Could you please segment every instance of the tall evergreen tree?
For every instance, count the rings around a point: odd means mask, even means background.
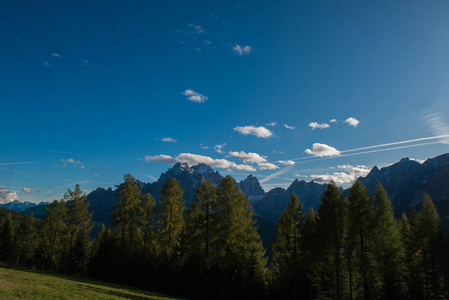
[[[125,256],[128,256],[134,252],[136,241],[139,237],[142,224],[142,219],[143,211],[141,203],[142,203],[142,195],[135,179],[130,173],[124,175],[124,182],[117,186],[116,194],[115,198],[119,198],[113,209],[111,216],[114,225],[116,229],[116,232],[121,241],[120,246]]]
[[[39,265],[44,268],[53,269],[60,269],[62,266],[62,253],[65,248],[66,232],[67,234],[66,225],[63,221],[66,214],[66,203],[62,198],[60,201],[56,200],[46,207],[46,215],[43,221],[40,233],[40,239],[37,254]]]
[[[14,227],[13,222],[11,218],[11,214],[9,212],[6,217],[4,219],[1,225],[0,230],[0,260],[5,261],[9,261],[12,259],[14,248]]]
[[[301,257],[300,244],[301,234],[304,218],[304,214],[302,211],[303,206],[296,195],[292,193],[288,204],[281,216],[278,223],[275,240],[273,244],[273,265],[279,278],[281,283],[286,283],[286,288],[293,288],[292,293],[294,299],[297,299],[298,295],[298,288],[300,276],[300,261]]]
[[[217,231],[216,224],[216,219],[217,195],[217,190],[213,183],[209,181],[201,182],[201,187],[196,192],[197,196],[195,200],[201,212],[199,216],[200,220],[199,221],[201,225],[200,238],[203,244],[204,254],[206,258],[209,258],[209,253],[210,253],[212,244],[216,238]]]
[[[442,284],[440,260],[443,238],[440,218],[434,205],[429,195],[426,195],[423,202],[422,210],[416,214],[413,220],[412,227],[412,237],[414,246],[414,272],[420,277],[418,283],[421,296],[425,299],[440,299],[442,296]]]
[[[91,243],[89,237],[85,232],[80,232],[77,236],[72,249],[70,263],[70,269],[73,273],[81,275],[86,277],[88,270],[88,265],[90,258]]]
[[[144,253],[148,254],[154,250],[155,237],[156,209],[156,203],[153,197],[149,194],[145,194],[143,198],[142,208],[143,216],[142,225],[143,241],[143,245]]]
[[[36,250],[38,245],[38,235],[35,223],[31,217],[24,217],[21,221],[19,227],[15,236],[15,259],[17,263],[21,265],[26,264],[30,264],[32,261]]]
[[[183,214],[185,207],[183,197],[183,191],[178,182],[175,178],[170,178],[163,187],[161,191],[162,196],[160,204],[161,204],[161,208],[160,225],[158,229],[159,245],[161,253],[165,254],[169,257],[173,255],[180,245],[180,240],[181,234],[184,228],[184,221]]]
[[[365,300],[373,297],[374,288],[373,284],[377,283],[376,274],[373,267],[373,262],[371,258],[372,234],[372,227],[373,211],[367,189],[360,180],[356,180],[349,190],[348,201],[348,230],[350,243],[355,255],[352,265],[357,273],[351,275],[359,275],[356,287]]]
[[[84,236],[88,235],[92,227],[92,217],[93,213],[88,211],[89,204],[86,200],[87,198],[86,194],[80,189],[80,185],[76,184],[75,190],[68,189],[68,190],[64,195],[64,200],[67,205],[65,212],[64,221],[65,221],[68,238],[67,269],[70,271],[70,266],[72,263],[72,249],[78,234]]]
[[[380,288],[378,298],[390,299],[404,297],[406,288],[405,283],[405,265],[403,259],[405,252],[400,236],[399,229],[393,214],[393,208],[385,190],[380,182],[377,185],[374,198],[374,214],[373,223],[374,237],[373,250],[374,258],[377,263],[377,272],[380,277]]]
[[[347,232],[347,206],[341,194],[341,190],[336,186],[334,182],[330,182],[327,186],[321,197],[321,203],[318,210],[318,244],[317,251],[320,255],[320,270],[322,281],[321,287],[324,295],[334,299],[343,299],[345,292],[345,267],[346,255],[345,244]]]
[[[253,211],[249,208],[249,203],[232,176],[228,175],[221,181],[218,192],[217,210],[219,214],[218,226],[219,234],[216,244],[216,256],[221,263],[220,267],[224,275],[223,281],[224,287],[228,286],[228,292],[234,290],[236,294],[227,297],[249,297],[252,292],[254,297],[263,291],[264,269],[266,262],[265,253],[260,236],[257,231],[253,217]]]

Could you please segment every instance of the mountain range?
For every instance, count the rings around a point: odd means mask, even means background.
[[[413,205],[419,207],[426,193],[431,196],[445,224],[449,226],[449,153],[428,159],[423,164],[405,157],[395,164],[379,169],[376,165],[366,177],[359,178],[369,190],[370,195],[373,195],[378,181],[382,183],[395,209],[395,213],[398,218],[404,212],[408,212]],[[251,175],[237,184],[251,203],[258,219],[259,227],[274,233],[274,226],[288,202],[292,192],[299,196],[305,212],[311,207],[317,210],[326,184],[319,183],[294,180],[287,189],[277,188],[265,192],[255,176]],[[143,194],[150,193],[158,202],[161,197],[160,191],[168,179],[173,177],[177,179],[184,190],[184,198],[186,206],[190,206],[194,202],[195,196],[195,190],[199,188],[202,181],[207,180],[211,181],[218,186],[223,177],[219,172],[204,164],[193,166],[183,163],[177,163],[167,171],[161,174],[159,179],[152,183],[137,181]],[[87,199],[90,204],[90,210],[94,212],[93,221],[110,224],[110,213],[116,201],[114,190],[100,187],[88,194]],[[0,206],[5,208],[31,214],[38,218],[45,216],[45,205],[26,202],[14,201]],[[343,195],[347,195],[348,191],[342,189]]]

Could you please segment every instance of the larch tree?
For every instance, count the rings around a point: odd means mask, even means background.
[[[318,244],[317,251],[320,255],[320,259],[319,269],[321,274],[326,274],[325,276],[321,276],[322,280],[321,289],[324,294],[334,299],[343,299],[346,291],[345,280],[346,245],[347,229],[347,204],[342,196],[340,188],[337,187],[334,182],[330,182],[327,186],[321,197],[321,203],[318,210]]]
[[[181,235],[185,224],[183,215],[185,207],[183,197],[183,191],[178,182],[175,178],[170,178],[163,187],[161,191],[162,197],[160,202],[161,208],[161,213],[159,221],[158,235],[159,241],[159,246],[161,253],[170,257],[179,249]]]

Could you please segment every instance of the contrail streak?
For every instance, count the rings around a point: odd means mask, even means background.
[[[359,148],[352,149],[348,150],[341,151],[341,153],[351,152],[356,151],[369,149],[383,147],[395,145],[410,143],[414,142],[418,142],[428,140],[444,138],[448,138],[449,136],[449,135],[439,135],[441,136],[428,137],[416,139],[409,140],[397,142],[390,143],[377,145]]]
[[[308,160],[309,161],[298,162],[298,164],[316,161],[331,159],[358,155],[372,153],[387,151],[401,149],[414,147],[428,145],[440,143],[439,141],[435,142],[431,142],[404,146],[396,147],[367,151],[341,155],[321,158]]]
[[[28,164],[32,162],[16,162],[14,163],[0,163],[1,166],[6,165],[11,165],[24,164]]]

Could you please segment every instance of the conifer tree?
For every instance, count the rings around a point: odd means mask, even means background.
[[[161,204],[161,215],[159,221],[160,225],[158,229],[159,245],[161,252],[169,257],[173,255],[180,245],[181,234],[184,228],[184,221],[183,214],[185,207],[183,197],[183,191],[178,182],[175,178],[170,178],[163,187],[161,191],[162,196],[160,204]]]
[[[265,253],[260,236],[257,231],[253,217],[253,211],[249,208],[249,203],[232,176],[228,175],[221,181],[218,191],[217,212],[218,210],[218,229],[219,235],[216,242],[216,256],[220,262],[220,268],[223,273],[223,284],[228,287],[228,291],[234,290],[235,292],[240,294],[228,295],[228,297],[249,297],[252,291],[254,297],[259,293],[263,292],[264,269],[266,262]]]
[[[200,238],[204,246],[204,254],[206,258],[209,258],[209,253],[210,253],[212,244],[216,238],[217,231],[216,224],[217,190],[213,183],[209,181],[201,182],[201,187],[196,192],[197,196],[195,200],[201,213],[199,215],[200,220],[199,221],[201,225]]]
[[[9,261],[12,259],[14,248],[14,227],[13,222],[11,218],[11,214],[9,212],[6,217],[3,221],[0,228],[0,260],[5,261]]]
[[[141,192],[134,177],[130,173],[124,175],[124,182],[117,186],[116,194],[115,198],[119,198],[113,209],[111,216],[116,229],[117,234],[121,240],[120,246],[125,256],[129,256],[135,249],[136,239],[140,238],[140,229],[142,225],[142,219],[143,211],[141,203],[142,201],[142,197]]]
[[[380,182],[377,185],[374,198],[374,210],[373,227],[374,233],[373,252],[377,265],[377,272],[380,277],[380,288],[378,296],[380,298],[390,299],[403,297],[405,294],[405,267],[403,259],[405,252],[400,236],[399,229],[393,214],[393,208],[385,190]]]
[[[301,257],[300,244],[301,234],[304,218],[304,214],[302,211],[303,206],[296,195],[293,192],[290,196],[288,205],[283,212],[279,220],[277,228],[275,240],[273,244],[273,264],[281,282],[287,283],[287,288],[293,288],[292,293],[295,299],[298,297],[298,282],[300,275],[300,261]]]
[[[311,206],[305,217],[304,225],[303,226],[300,246],[301,250],[302,267],[302,271],[306,277],[306,285],[302,294],[307,298],[314,299],[320,297],[318,291],[321,290],[319,269],[321,264],[319,259],[320,255],[319,247],[321,247],[318,237],[318,215]]]
[[[156,218],[155,213],[156,203],[153,197],[149,194],[145,194],[143,198],[142,208],[143,216],[142,225],[143,241],[143,245],[144,253],[150,252],[154,249],[155,237],[155,226]]]
[[[15,257],[16,263],[21,264],[30,264],[32,261],[36,250],[38,246],[38,236],[35,222],[33,221],[32,217],[24,217],[21,221],[19,227],[15,236]]]
[[[348,201],[348,229],[349,239],[351,247],[354,251],[355,256],[353,261],[351,262],[357,274],[354,273],[349,275],[360,275],[360,279],[357,283],[358,292],[362,295],[364,300],[373,298],[374,287],[371,284],[378,282],[374,277],[376,274],[373,267],[370,253],[372,244],[372,227],[373,211],[371,207],[371,202],[366,188],[360,180],[356,180],[349,190]]]
[[[87,275],[87,269],[90,257],[90,249],[91,243],[88,235],[84,232],[80,232],[77,236],[72,249],[70,263],[71,261],[70,269],[73,273],[85,276]]]
[[[443,237],[442,234],[441,221],[436,209],[429,195],[426,195],[423,202],[422,210],[416,214],[412,228],[413,237],[413,242],[415,246],[414,258],[415,272],[420,276],[419,280],[422,299],[438,299],[442,297],[442,287],[441,268],[439,262],[441,253]]]
[[[320,254],[320,270],[322,281],[321,287],[324,294],[334,299],[342,299],[345,292],[345,263],[346,257],[345,244],[347,233],[347,205],[341,194],[341,190],[336,186],[334,182],[330,182],[327,186],[321,198],[321,203],[318,210],[318,245],[317,250]]]
[[[67,268],[69,271],[72,264],[71,260],[72,258],[72,250],[73,246],[78,235],[87,236],[91,230],[92,226],[92,217],[93,213],[88,211],[89,204],[86,200],[87,198],[86,194],[80,189],[80,185],[76,184],[75,190],[68,189],[68,190],[64,195],[64,200],[67,205],[65,212],[64,221],[65,221],[68,238]]]
[[[66,226],[63,221],[66,214],[66,203],[62,198],[60,201],[56,200],[46,207],[46,215],[43,221],[40,233],[40,240],[37,254],[39,263],[42,267],[52,269],[58,269],[62,266],[61,257],[62,253],[65,248],[64,242],[66,238],[66,232],[67,234]]]

